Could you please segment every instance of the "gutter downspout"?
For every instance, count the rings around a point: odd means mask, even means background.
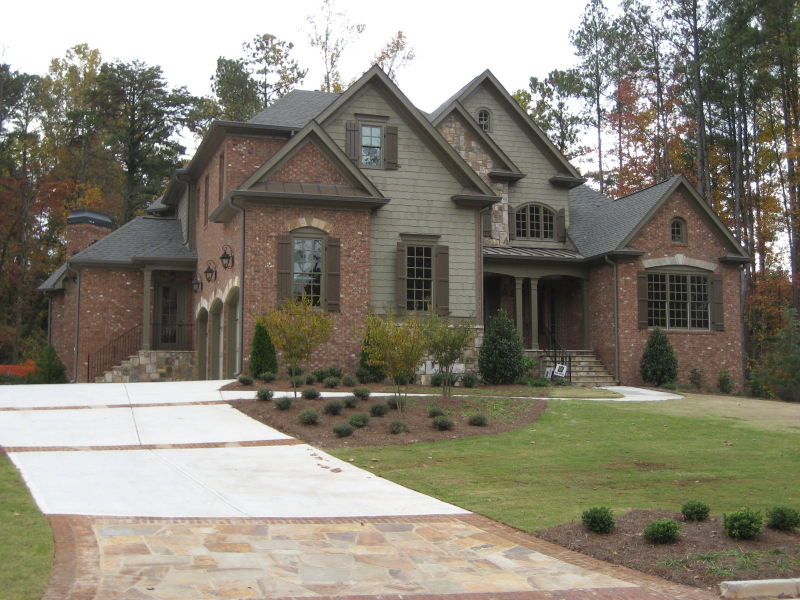
[[[241,215],[240,248],[240,257],[239,261],[241,273],[240,288],[240,296],[237,309],[238,325],[238,352],[239,358],[237,367],[238,371],[234,372],[234,378],[242,374],[244,358],[243,353],[244,320],[245,272],[245,211],[243,206],[239,206],[233,202],[233,197],[228,195],[227,202],[230,207],[238,211]]]
[[[52,315],[52,299],[50,293],[46,294],[48,301],[48,310],[47,333],[47,341],[48,345],[52,345],[52,333],[51,329]]]
[[[69,263],[67,263],[67,272],[72,272],[77,274],[76,290],[75,311],[74,345],[74,354],[73,369],[74,377],[70,383],[76,383],[78,378],[78,360],[79,336],[80,314],[80,303],[81,281],[81,271],[73,269]]]
[[[614,320],[615,342],[615,379],[618,386],[620,385],[619,368],[620,353],[619,350],[619,311],[618,304],[619,300],[618,295],[618,273],[616,261],[611,261],[608,256],[604,256],[605,261],[613,267],[614,289]]]

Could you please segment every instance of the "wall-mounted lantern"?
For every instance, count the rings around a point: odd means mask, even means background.
[[[226,244],[222,246],[223,252],[220,258],[223,269],[226,270],[230,267],[234,267],[234,257],[232,254],[232,250],[230,246]]]
[[[197,293],[203,290],[203,284],[200,278],[199,273],[195,273],[194,277],[191,283],[192,287],[194,293]]]
[[[217,272],[216,265],[213,260],[207,260],[207,267],[204,272],[205,278],[208,283],[212,282],[212,281],[216,280],[217,276]]]

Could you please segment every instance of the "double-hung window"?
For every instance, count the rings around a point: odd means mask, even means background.
[[[433,263],[433,248],[429,246],[423,246],[407,245],[406,250],[406,311],[424,311],[433,303],[433,297],[434,270]]]
[[[279,235],[278,240],[277,269],[277,299],[279,303],[292,299],[308,298],[314,306],[332,312],[340,312],[341,250],[340,239],[329,236],[323,231],[310,227],[295,229],[290,235]]]
[[[382,142],[383,135],[381,126],[373,125],[361,125],[361,164],[365,166],[376,167],[383,167]]]
[[[293,285],[292,294],[298,300],[305,295],[311,302],[313,306],[320,306],[323,299],[324,249],[322,238],[306,237],[292,237],[293,253],[293,262],[292,279]]]
[[[397,243],[397,309],[401,313],[432,310],[438,315],[446,315],[450,314],[449,297],[449,247],[438,242],[439,236],[425,235],[400,234],[406,241]]]
[[[647,326],[668,329],[701,330],[709,330],[711,322],[710,287],[709,276],[703,275],[662,273],[647,273]]]

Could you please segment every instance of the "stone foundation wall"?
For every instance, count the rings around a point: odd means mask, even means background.
[[[105,373],[104,380],[108,383],[162,382],[185,381],[191,381],[195,379],[194,373],[196,358],[196,353],[192,351],[139,351],[137,355],[132,357],[120,365]]]

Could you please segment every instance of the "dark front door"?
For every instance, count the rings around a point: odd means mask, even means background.
[[[177,350],[184,349],[186,342],[186,328],[184,320],[185,304],[185,284],[159,282],[156,291],[155,321],[153,329],[154,342],[153,349],[168,349]]]

